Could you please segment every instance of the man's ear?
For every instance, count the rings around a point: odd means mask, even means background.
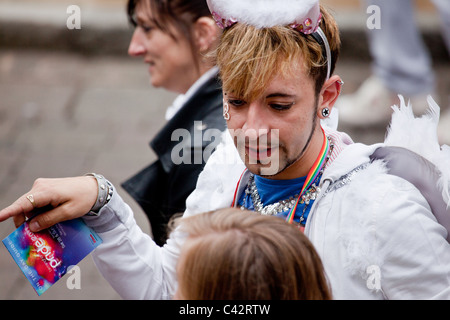
[[[327,114],[327,112],[321,112],[325,109],[328,109],[328,116],[329,115],[336,101],[339,96],[342,89],[343,83],[342,79],[338,75],[334,75],[327,80],[324,84],[320,93],[319,98],[318,116],[322,119],[326,118],[325,114]]]
[[[220,30],[213,19],[208,17],[200,17],[194,24],[193,28],[194,34],[194,42],[198,49],[199,53],[207,53],[215,44],[219,37]]]

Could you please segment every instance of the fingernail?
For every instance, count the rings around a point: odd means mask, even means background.
[[[39,231],[40,227],[39,223],[36,221],[34,221],[30,223],[29,227],[32,232],[35,232]]]

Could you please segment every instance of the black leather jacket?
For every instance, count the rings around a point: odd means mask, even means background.
[[[222,113],[223,107],[223,102],[221,86],[217,78],[213,77],[200,87],[197,91],[162,129],[150,143],[158,158],[155,162],[142,170],[122,184],[123,188],[133,197],[145,212],[149,219],[155,242],[161,246],[165,243],[167,236],[167,224],[173,214],[184,212],[186,198],[195,188],[198,175],[202,170],[207,159],[202,159],[203,151],[213,143],[206,138],[198,139],[209,129],[216,129],[223,131],[226,126]],[[192,139],[191,141],[172,140],[172,135],[176,129],[181,129],[185,133],[189,132]],[[182,153],[185,161],[180,164],[173,163],[172,150],[176,151],[175,157]],[[184,146],[181,151],[181,142]]]

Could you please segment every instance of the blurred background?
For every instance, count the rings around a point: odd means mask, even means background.
[[[165,106],[170,105],[175,96],[166,91],[151,88],[147,68],[141,60],[128,57],[127,50],[132,31],[125,13],[126,0],[0,0],[0,208],[4,208],[30,189],[37,177],[62,177],[80,175],[89,172],[102,173],[112,182],[134,209],[137,221],[144,231],[149,232],[148,222],[138,207],[120,187],[120,183],[155,159],[148,143],[164,124]],[[321,0],[333,12],[341,29],[342,53],[336,72],[345,80],[344,94],[355,92],[364,80],[371,76],[371,58],[366,39],[368,13],[361,0]],[[79,264],[81,273],[81,289],[69,290],[64,277],[39,298],[3,245],[0,245],[0,299],[120,299],[96,270],[90,255]],[[449,58],[441,34],[439,17],[430,0],[415,0],[414,4],[420,30],[432,57],[437,80],[437,90],[442,108],[449,109],[450,70]],[[346,126],[339,128],[351,134],[355,141],[367,143],[380,142],[384,137],[386,125],[378,125],[369,129]],[[70,15],[66,10],[72,4],[81,8],[81,29],[68,30],[66,22]],[[14,230],[13,221],[0,223],[0,240]]]

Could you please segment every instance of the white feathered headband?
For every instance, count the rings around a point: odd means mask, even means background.
[[[329,44],[325,35],[319,26],[322,17],[318,0],[206,0],[211,13],[218,26],[223,29],[229,27],[238,22],[247,24],[259,28],[266,28],[281,25],[287,25],[307,35],[312,34],[316,40],[324,46],[327,60],[328,68],[327,80],[329,78],[331,67],[331,53]]]

